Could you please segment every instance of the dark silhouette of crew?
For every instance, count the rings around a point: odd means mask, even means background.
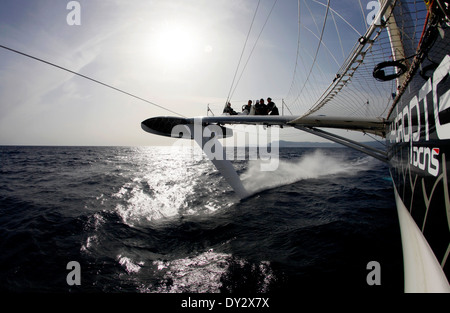
[[[232,109],[231,104],[232,103],[228,102],[225,107],[223,111],[223,113],[227,113],[231,115],[237,115],[237,112],[236,112]]]
[[[278,109],[275,104],[270,97],[268,98],[267,99],[268,103],[267,106],[267,110],[269,115],[279,115],[279,113]]]
[[[252,100],[248,100],[248,102],[246,106],[245,104],[242,108],[242,114],[246,115],[250,114],[252,106]]]
[[[255,115],[267,115],[267,107],[265,103],[263,98],[261,98],[258,102],[258,99],[255,105]]]

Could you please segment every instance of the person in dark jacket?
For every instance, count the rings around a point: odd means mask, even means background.
[[[268,105],[267,103],[268,114],[271,115],[279,115],[279,113],[278,109],[275,104],[270,97],[268,99],[267,97]]]
[[[231,104],[232,103],[228,102],[223,111],[223,113],[227,113],[231,115],[237,115],[237,112],[236,112],[232,109]]]
[[[260,101],[258,100],[256,100],[255,109],[255,115],[262,115],[262,108],[260,104]]]
[[[252,100],[248,100],[248,101],[247,105],[244,105],[242,109],[243,114],[247,115],[250,114],[252,106]]]
[[[260,106],[260,114],[258,115],[267,115],[268,113],[268,109],[266,104],[265,103],[263,98],[261,98],[259,102]]]

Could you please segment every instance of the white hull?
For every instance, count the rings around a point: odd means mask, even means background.
[[[450,286],[444,273],[432,250],[426,240],[422,233],[408,211],[400,197],[394,184],[395,196],[400,226],[403,250],[405,293],[450,293]]]

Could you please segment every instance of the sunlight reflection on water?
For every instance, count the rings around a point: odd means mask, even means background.
[[[156,286],[149,286],[149,291],[161,293],[218,293],[228,289],[231,282],[231,289],[235,288],[235,276],[240,276],[245,285],[246,278],[241,275],[245,272],[250,272],[254,275],[260,277],[257,283],[258,292],[267,292],[270,285],[275,280],[275,276],[271,269],[270,262],[263,261],[257,264],[250,264],[248,261],[234,257],[230,254],[220,253],[216,253],[212,249],[197,256],[184,258],[171,261],[154,261],[153,264],[163,276]]]
[[[126,175],[127,182],[118,191],[111,196],[118,200],[116,210],[126,224],[131,226],[147,222],[152,222],[177,216],[181,214],[194,214],[208,212],[213,212],[225,205],[215,197],[209,197],[221,189],[229,189],[228,185],[220,186],[223,182],[220,176],[214,179],[210,175],[216,171],[210,162],[204,158],[198,158],[190,148],[172,147],[151,147],[147,148],[138,148],[130,158],[122,161],[122,175]],[[205,202],[197,200],[206,196],[211,199]]]

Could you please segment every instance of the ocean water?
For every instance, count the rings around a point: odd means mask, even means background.
[[[403,272],[400,233],[388,165],[357,152],[344,148],[280,148],[280,161],[276,171],[261,172],[258,160],[234,161],[234,165],[252,196],[243,200],[239,200],[208,159],[194,157],[186,150],[170,147],[22,147],[5,146],[0,149],[0,292],[76,293],[243,293],[280,294],[296,292],[328,292],[333,293],[368,292],[402,293],[403,289]],[[369,285],[367,279],[373,269],[367,267],[372,260],[380,264],[380,285]],[[67,266],[72,260],[79,263],[79,284],[68,284],[73,268]]]

